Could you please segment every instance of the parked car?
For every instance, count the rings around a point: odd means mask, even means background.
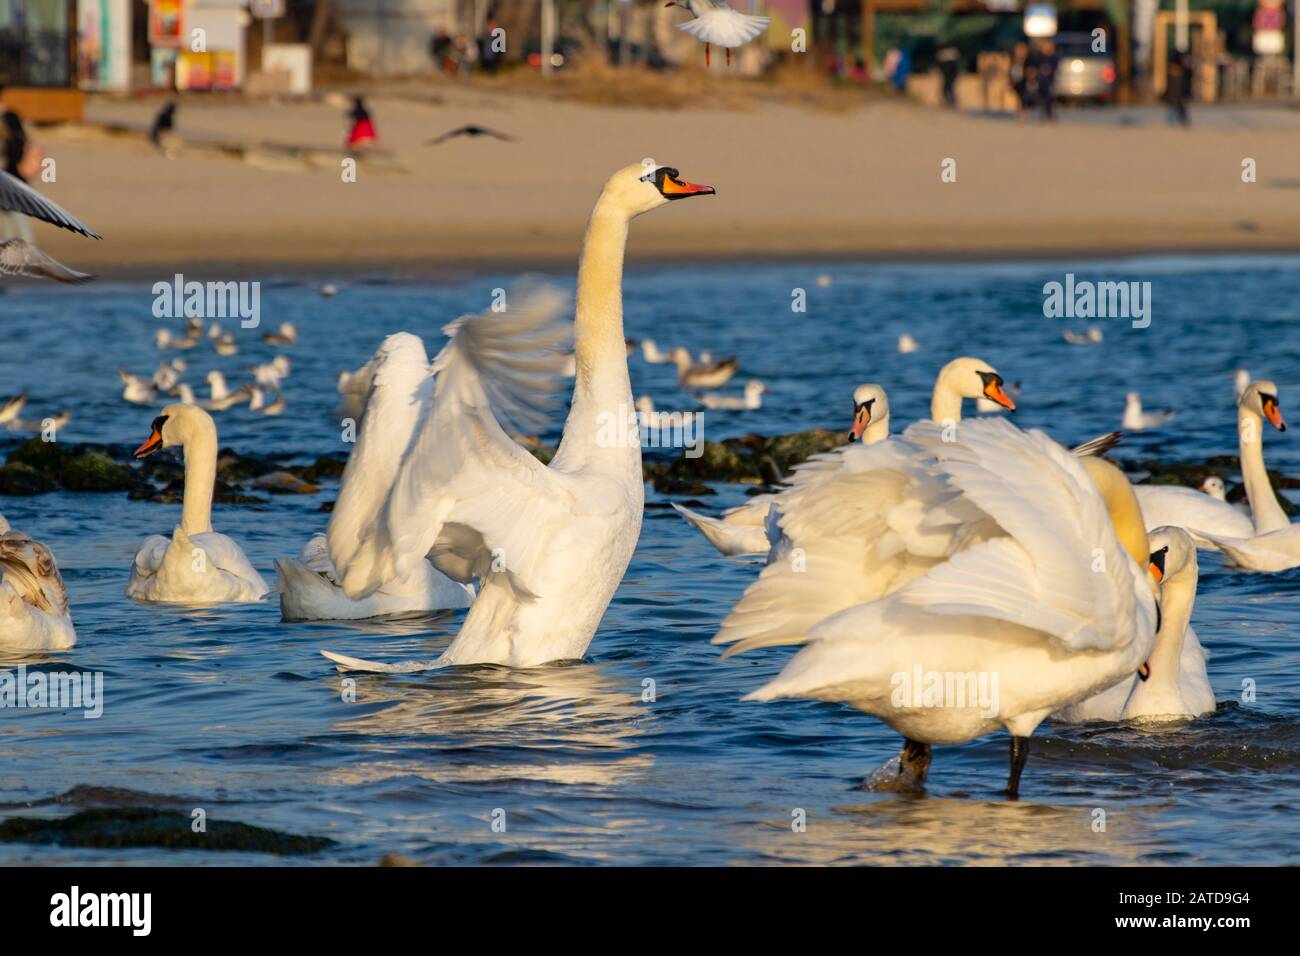
[[[1062,101],[1085,101],[1108,102],[1113,99],[1116,79],[1115,61],[1108,44],[1108,52],[1094,52],[1092,35],[1088,33],[1060,33],[1054,38],[1059,61],[1054,90],[1055,96]]]

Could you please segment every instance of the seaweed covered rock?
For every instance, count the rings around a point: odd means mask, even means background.
[[[662,494],[701,494],[712,493],[700,482],[709,481],[771,485],[780,482],[797,465],[812,456],[844,445],[848,441],[845,431],[814,429],[785,435],[767,436],[752,434],[717,442],[704,442],[699,455],[692,458],[685,453],[671,462],[645,462],[645,476]]]
[[[280,832],[240,822],[211,818],[207,820],[205,832],[194,832],[191,816],[183,811],[150,807],[106,807],[83,810],[63,818],[12,817],[0,822],[0,842],[18,842],[104,849],[124,849],[142,847],[297,855],[316,852],[335,844],[329,838]]]
[[[6,468],[23,467],[38,475],[50,486],[42,490],[63,489],[73,491],[108,492],[136,490],[145,484],[138,472],[115,460],[106,446],[70,445],[33,438],[13,449],[6,458]]]

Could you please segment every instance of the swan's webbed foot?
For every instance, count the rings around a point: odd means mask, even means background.
[[[931,759],[931,745],[905,738],[905,745],[900,754],[872,773],[862,784],[862,789],[874,792],[919,792],[923,790]]]
[[[1029,738],[1012,736],[1010,752],[1010,772],[1005,795],[1012,800],[1019,800],[1019,781],[1029,753]]]

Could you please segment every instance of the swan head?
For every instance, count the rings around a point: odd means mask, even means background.
[[[133,459],[140,460],[165,447],[183,446],[199,434],[210,434],[215,442],[216,428],[213,419],[204,409],[192,404],[175,403],[165,406],[151,424],[150,437],[133,452]]]
[[[1286,431],[1286,425],[1281,413],[1277,387],[1274,382],[1266,380],[1257,380],[1250,383],[1244,390],[1239,401],[1239,409],[1252,412],[1267,419],[1272,426],[1280,431]]]
[[[886,394],[882,387],[873,383],[864,383],[855,388],[853,395],[853,420],[849,435],[849,442],[861,440],[863,434],[872,423],[885,423],[886,427],[889,419],[889,406]]]
[[[1173,526],[1163,526],[1150,532],[1148,538],[1151,551],[1149,558],[1149,569],[1156,582],[1162,584],[1167,579],[1171,579],[1190,569],[1193,573],[1198,571],[1196,545],[1190,535],[1182,528]]]
[[[1223,480],[1217,476],[1211,475],[1206,478],[1199,487],[1200,491],[1220,501],[1226,501],[1226,489]]]
[[[672,201],[698,196],[716,194],[713,187],[684,181],[675,167],[638,162],[615,173],[606,183],[597,206],[602,209],[617,211],[630,220]]]
[[[963,398],[985,398],[1011,411],[1016,409],[1015,403],[1004,391],[1004,378],[988,363],[978,358],[962,357],[951,361],[940,371],[939,380],[952,388]]]

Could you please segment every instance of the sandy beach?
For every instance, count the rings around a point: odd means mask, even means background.
[[[387,88],[367,94],[387,156],[361,166],[356,182],[344,182],[340,169],[343,111],[324,101],[289,104],[191,95],[181,100],[177,129],[182,142],[262,144],[311,150],[309,162],[268,153],[248,159],[184,148],[168,159],[140,136],[107,135],[104,125],[145,130],[160,101],[90,98],[85,126],[38,132],[44,150],[57,160],[57,181],[40,187],[105,235],[99,244],[39,225],[37,241],[67,263],[111,277],[206,270],[225,274],[292,270],[426,274],[469,268],[545,266],[572,262],[595,191],[612,170],[645,157],[676,165],[686,178],[716,186],[718,197],[636,225],[628,253],[633,262],[751,257],[856,258],[950,258],[1294,249],[1300,242],[1300,167],[1294,115],[1280,110],[1245,125],[1220,118],[1186,130],[1167,127],[1158,113],[1141,125],[1092,121],[1084,113],[1050,126],[999,117],[950,114],[902,102],[866,99],[830,109],[766,97],[761,87],[745,96],[713,97],[702,83],[698,101],[668,108],[611,107],[494,86],[443,84]],[[515,143],[462,137],[432,148],[422,144],[430,137],[470,122],[517,136]],[[1257,161],[1258,183],[1242,183],[1242,161]],[[940,181],[943,160],[956,160],[956,183]]]

